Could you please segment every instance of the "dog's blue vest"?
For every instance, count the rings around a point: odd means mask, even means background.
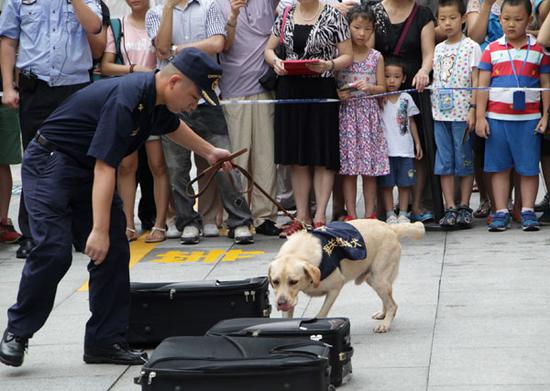
[[[367,258],[367,252],[365,243],[363,237],[355,227],[347,223],[341,222],[333,222],[325,226],[320,227],[312,231],[312,235],[320,239],[322,248],[322,259],[319,268],[321,272],[321,281],[329,276],[335,269],[340,267],[340,263],[342,259],[357,260],[361,260]]]

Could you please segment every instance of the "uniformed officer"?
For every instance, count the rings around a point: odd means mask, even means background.
[[[228,151],[214,147],[197,135],[173,113],[190,112],[196,108],[199,97],[208,96],[217,101],[212,85],[221,77],[221,68],[199,49],[186,49],[176,56],[166,68],[157,73],[136,73],[114,79],[101,80],[77,92],[60,105],[43,124],[25,152],[22,170],[22,180],[32,233],[36,246],[27,258],[23,271],[16,303],[8,311],[8,325],[0,343],[0,362],[17,367],[22,364],[28,340],[45,322],[53,306],[57,285],[70,266],[72,258],[72,243],[77,248],[84,248],[91,261],[88,266],[90,275],[89,294],[91,317],[87,322],[84,345],[84,361],[88,363],[143,364],[145,355],[129,350],[126,341],[129,313],[129,247],[125,232],[126,225],[121,200],[115,192],[116,169],[123,157],[134,151],[152,134],[167,134],[172,141],[192,150],[211,163],[229,155]]]
[[[86,86],[90,81],[89,71],[92,66],[92,55],[86,34],[92,36],[102,31],[101,10],[97,0],[5,0],[0,20],[1,67],[4,89],[2,103],[13,109],[20,108],[20,121],[23,145],[25,149],[42,123],[62,101],[74,92]],[[19,225],[23,235],[17,254],[17,258],[26,258],[33,246],[23,195],[22,194],[19,213]],[[17,91],[14,79],[14,67],[21,71]]]

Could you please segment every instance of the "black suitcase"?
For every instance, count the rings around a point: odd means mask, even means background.
[[[269,303],[268,281],[266,277],[259,277],[250,279],[234,281],[221,281],[217,280],[173,283],[142,283],[134,282],[130,284],[130,296],[131,300],[128,336],[128,341],[132,346],[149,347],[154,347],[167,337],[190,335],[204,335],[207,330],[219,321],[239,317],[269,317],[271,310]]]
[[[351,376],[352,370],[351,358],[353,354],[350,338],[350,323],[348,318],[292,319],[268,319],[243,318],[222,321],[215,325],[208,331],[207,335],[251,336],[272,338],[277,337],[287,338],[295,337],[324,342],[332,347],[329,355],[331,370],[331,382],[334,386],[338,386],[348,381]]]
[[[136,384],[141,385],[143,391],[177,390],[204,391],[314,391],[326,391],[331,389],[329,378],[330,369],[328,359],[329,349],[327,345],[319,342],[298,340],[294,339],[202,336],[203,337],[175,337],[164,340],[154,351],[149,361],[143,366],[140,376],[134,379]]]

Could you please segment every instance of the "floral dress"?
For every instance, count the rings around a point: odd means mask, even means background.
[[[346,175],[379,176],[388,174],[390,170],[388,155],[388,149],[381,124],[380,109],[377,99],[367,98],[363,92],[355,91],[351,93],[351,99],[340,105],[340,169],[339,174]],[[371,49],[364,60],[352,63],[352,65],[338,74],[338,81],[340,85],[366,79],[369,84],[376,84],[376,69],[381,56],[380,52]]]

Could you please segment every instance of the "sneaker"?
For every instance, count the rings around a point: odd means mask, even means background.
[[[473,210],[466,205],[460,205],[458,208],[458,213],[457,224],[461,226],[463,228],[470,228],[473,220]]]
[[[169,239],[176,239],[181,237],[182,235],[182,231],[179,231],[175,225],[169,225],[167,230],[166,233],[166,238]]]
[[[534,208],[535,212],[542,212],[549,208],[550,206],[550,196],[547,192],[541,202],[537,203]]]
[[[540,226],[535,213],[534,211],[524,211],[526,212],[521,212],[521,220],[522,230],[525,231],[538,231],[540,230]]]
[[[0,243],[13,244],[18,242],[22,236],[22,235],[15,230],[12,222],[10,218],[5,218],[0,221]]]
[[[404,214],[400,214],[397,218],[397,223],[399,224],[410,223],[410,219],[405,215]]]
[[[407,216],[411,222],[426,222],[433,221],[434,219],[433,213],[428,211],[424,211],[419,214],[413,214],[412,212]]]
[[[276,226],[274,222],[270,220],[265,220],[263,223],[256,227],[255,228],[256,233],[268,236],[278,236],[281,232],[282,230]]]
[[[492,215],[492,220],[488,227],[488,231],[491,232],[499,232],[504,231],[510,227],[510,214],[505,212],[498,212]]]
[[[550,207],[548,207],[544,209],[543,213],[539,218],[539,223],[543,225],[545,225],[550,224]]]
[[[219,231],[218,227],[214,224],[205,224],[203,227],[203,236],[206,237],[218,237],[219,235]]]
[[[198,227],[194,225],[187,225],[184,229],[181,236],[181,243],[184,244],[195,244],[199,243],[200,237],[200,231]]]
[[[394,213],[386,218],[386,223],[389,224],[396,224],[398,223],[398,219],[396,215]],[[410,223],[410,220],[409,221]]]
[[[250,244],[254,243],[254,237],[248,225],[244,225],[233,228],[228,229],[228,237],[234,239],[235,244]]]

